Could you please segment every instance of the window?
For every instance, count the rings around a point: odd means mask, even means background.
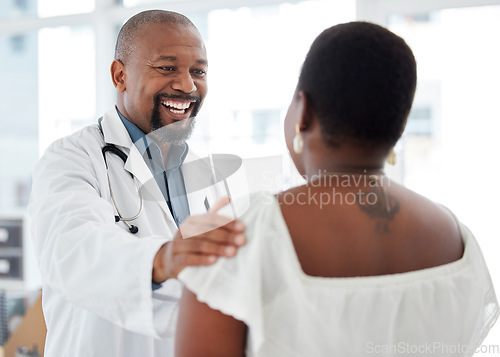
[[[267,5],[217,9],[211,11],[203,18],[202,27],[207,29],[206,41],[209,61],[208,79],[209,83],[209,94],[200,115],[193,138],[195,147],[203,147],[212,152],[230,152],[245,158],[280,155],[288,161],[288,154],[284,143],[282,123],[296,85],[301,65],[314,38],[323,30],[338,23],[353,20],[355,16],[355,1],[333,2],[323,1],[301,1],[294,3],[273,3]]]
[[[16,35],[18,36],[13,36],[10,38],[10,42],[11,52],[14,53],[21,53],[24,51],[25,47],[25,37],[22,35]]]
[[[77,1],[57,0],[38,0],[38,16],[43,17],[48,17],[66,15],[83,13],[87,13],[93,11],[95,7],[95,0],[81,0]]]
[[[26,195],[20,198],[18,188],[20,184],[31,188],[31,174],[38,157],[38,85],[37,46],[36,33],[28,32],[21,36],[0,36],[0,57],[3,61],[0,70],[0,117],[0,213],[16,211],[25,207],[26,203]],[[19,40],[22,44],[22,51],[13,50],[13,44],[17,44]]]
[[[407,125],[405,131],[407,135],[411,135],[424,136],[430,137],[432,133],[432,108],[428,106],[423,107],[414,107],[411,112],[409,116]]]
[[[282,130],[281,125],[281,110],[257,110],[252,113],[252,138],[254,143],[259,144],[267,144],[272,145],[281,135]]]
[[[53,141],[97,120],[96,115],[96,66],[94,34],[91,26],[62,26],[64,27],[46,28],[41,29],[38,34],[39,46],[38,62],[39,94],[39,112],[40,146],[43,150]]]
[[[21,11],[26,11],[29,9],[28,0],[15,0],[14,3],[15,8]]]
[[[23,16],[30,15],[36,15],[36,10],[37,0],[5,0],[0,2],[0,21],[3,19],[14,19],[19,18]]]

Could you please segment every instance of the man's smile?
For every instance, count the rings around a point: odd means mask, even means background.
[[[161,100],[161,103],[164,108],[166,108],[168,114],[175,120],[181,120],[189,118],[191,113],[194,106],[192,101],[184,101],[168,99],[163,99],[165,100]]]
[[[187,95],[163,94],[155,97],[155,104],[151,118],[150,125],[151,131],[155,132],[155,136],[160,142],[171,143],[177,143],[184,142],[191,134],[195,120],[195,117],[199,110],[201,98]]]

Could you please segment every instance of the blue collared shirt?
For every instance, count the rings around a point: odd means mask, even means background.
[[[188,152],[188,148],[187,144],[179,145],[171,145],[167,157],[167,166],[166,170],[161,150],[157,143],[134,124],[124,117],[116,107],[118,114],[129,134],[132,140],[141,154],[157,183],[165,199],[175,221],[178,226],[190,213],[183,176],[180,168]]]
[[[180,168],[188,152],[188,148],[187,144],[181,145],[171,145],[167,157],[167,170],[165,167],[163,157],[159,146],[138,127],[123,116],[117,108],[116,109],[118,114],[129,134],[132,140],[138,149],[150,170],[166,201],[174,220],[178,226],[189,214],[189,209],[183,176]],[[162,284],[152,283],[152,290],[154,291],[162,287]]]

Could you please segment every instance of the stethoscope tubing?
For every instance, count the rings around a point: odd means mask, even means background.
[[[143,210],[143,196],[138,181],[135,176],[131,174],[137,189],[139,197],[140,205],[139,209],[136,215],[129,217],[124,217],[121,212],[119,208],[114,194],[112,188],[109,176],[108,166],[106,158],[106,153],[108,152],[113,153],[122,159],[125,163],[128,159],[127,155],[116,146],[111,144],[107,144],[102,148],[102,152],[104,159],[106,167],[106,172],[108,184],[109,192],[118,215],[114,217],[116,222],[124,222],[127,226],[130,232],[134,234],[138,233],[138,227],[134,225],[129,224],[128,222],[135,220],[140,216]]]
[[[118,206],[115,196],[113,192],[109,175],[109,170],[106,157],[107,152],[113,153],[122,159],[124,163],[127,161],[128,157],[125,153],[113,144],[106,144],[102,149],[102,153],[104,160],[106,168],[106,173],[109,191],[112,200],[118,215],[115,216],[115,222],[123,222],[127,226],[129,230],[132,234],[136,234],[138,231],[138,227],[134,225],[129,224],[130,221],[134,221],[142,214],[143,208],[143,195],[138,181],[136,177],[131,173],[130,174],[133,179],[137,189],[139,197],[140,202],[140,206],[137,214],[131,217],[124,217],[121,212]],[[212,175],[215,179],[215,167],[212,160],[212,158],[210,155],[210,162],[212,171]],[[229,189],[226,179],[223,179],[223,183],[227,194],[230,198]],[[231,198],[230,205],[233,215],[233,217],[237,217],[234,205]]]

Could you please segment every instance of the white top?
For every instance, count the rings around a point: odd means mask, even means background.
[[[459,224],[465,247],[464,254],[460,260],[441,266],[405,273],[370,277],[336,278],[313,277],[305,274],[302,270],[279,206],[273,195],[260,193],[252,198],[250,209],[241,217],[247,228],[248,244],[238,250],[236,258],[220,258],[214,266],[185,268],[178,277],[203,303],[245,322],[248,328],[247,356],[380,356],[470,356],[483,340],[499,315],[499,309],[492,283],[479,246],[470,231],[463,225]]]

